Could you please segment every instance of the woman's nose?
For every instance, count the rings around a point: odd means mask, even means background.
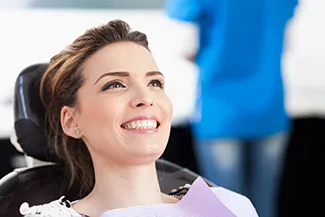
[[[135,108],[142,107],[149,107],[154,105],[153,100],[153,99],[150,95],[146,93],[141,93],[143,94],[139,94],[135,97],[134,98],[131,102],[131,107]]]

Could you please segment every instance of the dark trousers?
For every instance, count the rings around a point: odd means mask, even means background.
[[[286,157],[279,191],[278,210],[278,217],[300,217],[325,216],[324,208],[325,206],[325,119],[315,118],[302,118],[293,120],[293,126]]]

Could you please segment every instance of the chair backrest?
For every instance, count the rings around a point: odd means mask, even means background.
[[[57,162],[59,161],[57,157],[54,153],[53,147],[49,144],[44,130],[45,126],[45,109],[41,101],[39,94],[39,88],[41,79],[49,64],[35,64],[24,69],[19,75],[15,83],[14,98],[14,125],[17,142],[25,154],[39,160],[44,161]]]

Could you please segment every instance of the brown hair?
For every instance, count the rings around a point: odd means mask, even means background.
[[[70,180],[69,184],[70,188],[77,180],[81,185],[80,194],[82,195],[92,189],[94,185],[94,170],[92,160],[85,143],[80,139],[75,139],[64,134],[60,121],[60,113],[63,106],[77,107],[77,95],[78,89],[84,84],[84,78],[82,72],[82,65],[87,58],[102,48],[110,44],[123,41],[127,41],[134,42],[148,49],[148,43],[146,35],[140,32],[131,30],[128,24],[120,20],[115,20],[106,24],[89,30],[79,37],[69,46],[51,59],[49,66],[42,79],[40,87],[40,95],[43,103],[46,109],[47,123],[47,131],[50,142],[54,145],[54,149],[59,158],[65,163]]]

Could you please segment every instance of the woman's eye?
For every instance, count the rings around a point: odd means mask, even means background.
[[[162,89],[164,88],[164,84],[163,81],[159,80],[152,80],[149,84],[148,86],[154,87],[158,87]]]
[[[102,89],[102,91],[105,91],[110,89],[125,88],[125,86],[122,82],[118,81],[112,81],[114,82],[110,82],[105,85]]]

